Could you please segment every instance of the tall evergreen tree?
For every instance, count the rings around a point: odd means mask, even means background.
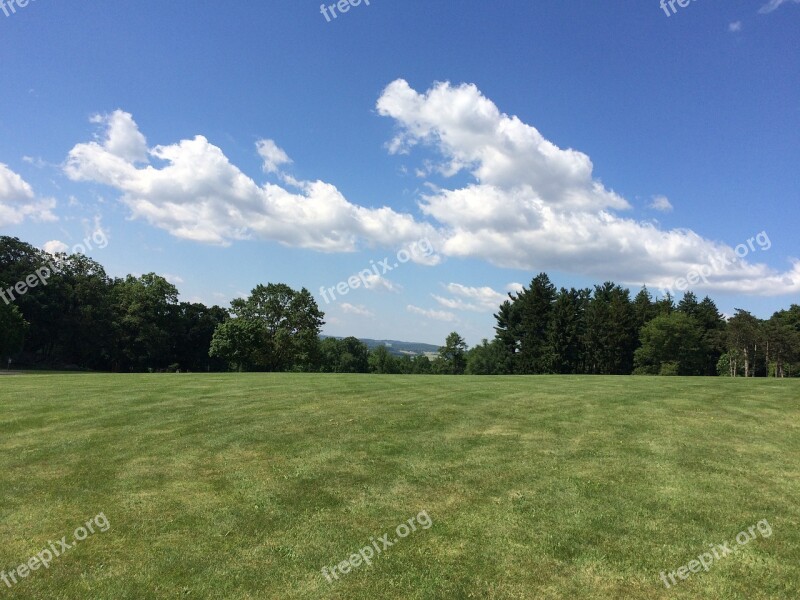
[[[517,358],[520,348],[520,337],[521,321],[519,307],[516,296],[509,294],[509,299],[504,301],[500,306],[497,313],[493,315],[498,325],[494,327],[496,334],[495,338],[502,348],[503,354],[503,359],[506,366],[506,370],[511,373],[515,373],[518,362]]]
[[[695,318],[701,329],[701,343],[705,354],[704,369],[701,375],[712,376],[716,375],[716,366],[724,351],[724,341],[726,322],[713,301],[707,295],[699,304],[695,312]]]
[[[637,332],[645,325],[659,314],[659,308],[653,301],[652,296],[646,286],[644,286],[637,294],[633,301],[635,317],[635,324]]]
[[[532,280],[530,288],[524,289],[518,296],[516,301],[519,306],[519,324],[520,330],[517,372],[525,374],[539,374],[549,372],[550,368],[552,351],[548,335],[554,305],[556,297],[556,290],[546,273],[541,273]]]
[[[629,291],[609,281],[601,286],[596,286],[587,311],[587,349],[589,360],[589,369],[591,374],[630,374],[633,369],[634,352],[638,342],[635,314]]]
[[[562,287],[554,303],[548,331],[548,344],[550,351],[550,371],[559,374],[577,374],[583,371],[583,359],[585,351],[584,342],[586,327],[586,309],[590,292],[586,290],[566,289]]]
[[[443,374],[462,375],[466,372],[467,361],[466,355],[467,351],[467,345],[463,338],[456,332],[452,332],[447,336],[445,345],[439,349],[439,359]]]

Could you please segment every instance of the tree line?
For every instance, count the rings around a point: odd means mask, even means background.
[[[540,274],[518,293],[511,293],[498,309],[494,337],[470,349],[457,331],[450,334],[436,356],[393,356],[385,346],[371,350],[356,338],[320,338],[324,317],[312,295],[304,287],[299,292],[284,284],[258,285],[247,298],[233,300],[229,309],[179,301],[177,287],[155,274],[110,278],[99,263],[81,254],[52,256],[16,238],[0,237],[0,290],[9,291],[0,302],[0,357],[13,360],[18,366],[84,369],[119,372],[176,371],[285,371],[395,374],[620,374],[761,376],[794,377],[800,370],[800,305],[776,313],[766,322],[741,309],[727,321],[710,298],[699,299],[688,291],[677,305],[670,296],[654,299],[645,287],[632,299],[629,290],[610,282],[587,289],[556,289],[546,274]],[[30,276],[55,260],[59,270],[36,283]]]
[[[584,289],[557,289],[543,272],[518,293],[509,295],[496,314],[495,339],[472,350],[468,369],[475,373],[642,375],[769,376],[797,376],[800,359],[800,305],[776,312],[769,320],[761,320],[741,308],[730,318],[726,320],[708,296],[700,300],[689,290],[677,304],[670,295],[655,299],[644,286],[633,299],[629,290],[611,282]]]

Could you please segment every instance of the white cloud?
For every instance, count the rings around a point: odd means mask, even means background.
[[[43,245],[42,249],[52,255],[59,253],[67,253],[69,249],[69,246],[63,242],[58,240],[52,240],[47,242]]]
[[[449,322],[457,321],[456,315],[450,312],[433,310],[428,310],[412,305],[408,305],[407,310],[412,313],[422,316],[428,319]]]
[[[148,163],[148,149],[145,136],[140,132],[131,115],[120,110],[118,110],[108,115],[96,115],[92,117],[91,122],[104,125],[106,129],[106,138],[102,144],[109,155],[131,163]]]
[[[65,168],[66,174],[75,181],[92,181],[114,187],[122,193],[122,202],[129,207],[134,218],[140,218],[180,238],[205,243],[226,245],[235,240],[257,238],[324,252],[352,252],[361,244],[397,246],[426,237],[436,239],[436,230],[431,226],[417,222],[412,216],[398,213],[388,207],[366,208],[349,203],[335,186],[320,181],[295,183],[303,188],[296,194],[274,184],[259,185],[230,162],[219,148],[200,135],[171,145],[159,146],[146,150],[149,157],[165,164],[159,167],[151,165],[139,167],[134,163],[141,158],[139,142],[144,140],[130,115],[117,110],[112,116],[97,117],[92,120],[106,126],[106,134],[100,141],[78,144],[70,151]]]
[[[501,293],[496,291],[490,287],[469,287],[456,283],[451,283],[446,286],[448,291],[456,297],[454,298],[447,298],[433,294],[433,297],[438,303],[446,308],[457,310],[465,310],[477,312],[491,312],[497,310],[503,301],[507,299],[507,295]]]
[[[372,317],[375,315],[362,305],[354,305],[347,303],[342,303],[341,306],[342,311],[346,313],[364,317]]]
[[[707,239],[688,229],[662,230],[652,223],[621,217],[615,212],[629,208],[628,202],[604,186],[594,175],[590,157],[575,150],[563,150],[547,140],[538,131],[515,117],[504,114],[473,85],[436,84],[425,93],[418,93],[401,79],[387,86],[376,105],[380,114],[393,118],[400,129],[390,148],[409,150],[420,144],[433,147],[442,157],[442,170],[452,175],[466,170],[475,180],[462,187],[433,189],[420,197],[421,212],[439,224],[442,240],[436,250],[445,256],[484,259],[498,266],[540,271],[557,270],[637,285],[644,283],[653,284],[680,277],[708,262],[710,256],[732,251],[732,247]],[[704,290],[734,289],[759,294],[785,294],[793,291],[781,283],[786,276],[763,264],[732,264],[712,278]]]
[[[170,283],[174,285],[184,284],[184,279],[180,276],[168,273],[163,273],[161,276]]]
[[[733,33],[742,31],[743,25],[741,21],[737,21],[729,24],[729,31]]]
[[[399,293],[403,290],[402,286],[389,280],[378,274],[370,274],[364,277],[365,284],[365,288],[372,291],[376,291],[380,292],[383,291],[394,293]]]
[[[54,221],[58,219],[52,212],[56,204],[54,199],[36,197],[32,188],[22,177],[10,169],[6,164],[0,163],[0,227],[20,224],[27,218],[37,221]]]
[[[303,182],[280,175],[287,188],[272,184],[259,185],[230,162],[221,149],[202,136],[148,149],[130,114],[120,112],[94,119],[107,127],[102,140],[76,145],[69,154],[65,171],[74,180],[99,182],[119,190],[133,217],[143,219],[179,238],[214,244],[229,244],[235,240],[260,239],[323,252],[352,252],[365,246],[402,247],[426,237],[440,257],[481,259],[498,266],[535,271],[555,270],[636,285],[666,283],[708,263],[709,258],[734,249],[688,229],[663,230],[656,224],[618,215],[631,205],[597,178],[590,157],[574,149],[565,150],[545,139],[537,129],[503,113],[473,85],[438,84],[420,94],[401,79],[388,85],[377,102],[378,113],[393,118],[400,131],[389,146],[392,152],[408,152],[420,145],[432,146],[440,155],[439,164],[422,160],[423,172],[453,175],[466,171],[474,179],[462,186],[425,185],[418,204],[425,221],[387,207],[369,208],[350,203],[334,185],[323,181]],[[707,285],[695,287],[699,291],[723,290],[766,295],[800,291],[800,280],[794,268],[784,274],[762,263],[737,262],[714,274]],[[256,147],[264,151],[265,169],[278,168],[285,154],[274,143]],[[481,306],[477,300],[456,295],[463,305]],[[394,284],[376,281],[376,289],[397,289]]]
[[[800,0],[768,0],[770,1],[759,9],[759,13],[764,14],[770,13],[774,11],[784,4],[791,3],[800,4]]]
[[[264,161],[263,170],[268,173],[278,173],[281,166],[292,162],[284,150],[282,150],[272,139],[264,139],[257,142],[256,146],[258,152]]]
[[[446,161],[441,165],[441,172],[453,175],[467,169],[487,190],[515,190],[527,199],[531,195],[544,202],[566,207],[629,209],[628,202],[592,178],[593,165],[588,156],[572,149],[564,150],[544,138],[538,130],[514,117],[504,114],[473,85],[452,86],[448,83],[439,83],[424,94],[417,93],[403,80],[396,80],[385,89],[377,104],[378,113],[396,120],[401,130],[391,147],[408,148],[420,143],[432,144],[437,147]]]
[[[649,208],[656,210],[660,212],[673,212],[673,207],[671,203],[667,197],[662,195],[654,196],[649,206]]]

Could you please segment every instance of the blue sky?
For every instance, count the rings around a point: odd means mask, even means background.
[[[89,234],[102,232],[109,244],[87,251],[113,276],[154,271],[177,283],[182,299],[223,305],[260,283],[283,282],[312,291],[326,314],[326,334],[440,343],[455,329],[472,345],[493,334],[493,311],[504,294],[545,270],[558,286],[586,286],[608,280],[680,293],[680,279],[693,278],[695,293],[711,295],[726,314],[742,306],[763,317],[800,299],[800,179],[797,174],[800,155],[800,3],[796,0],[696,0],[667,15],[656,0],[457,2],[370,0],[328,22],[315,1],[224,4],[204,1],[114,3],[35,0],[0,17],[0,232],[51,250],[71,248]],[[368,283],[326,302],[319,288],[332,288],[389,257],[390,272],[364,278]],[[403,265],[396,253],[417,243]]]

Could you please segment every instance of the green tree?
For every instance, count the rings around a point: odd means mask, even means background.
[[[232,370],[241,371],[250,371],[263,370],[263,366],[269,359],[264,354],[267,348],[264,328],[257,320],[243,318],[228,319],[216,327],[209,347],[209,356],[224,361]]]
[[[724,342],[726,322],[713,301],[707,296],[698,304],[694,317],[701,328],[702,336],[701,341],[705,357],[705,364],[704,375],[713,376],[717,373],[716,367],[724,351]]]
[[[494,328],[496,333],[495,338],[502,347],[504,356],[504,361],[508,366],[509,372],[513,373],[518,362],[517,356],[520,349],[520,337],[521,321],[519,307],[514,296],[509,293],[509,299],[503,302],[494,316],[497,324]]]
[[[552,348],[549,344],[548,334],[552,317],[553,308],[556,298],[556,290],[546,273],[541,273],[532,280],[530,288],[524,289],[518,296],[516,302],[519,306],[520,332],[519,338],[518,373],[529,374],[539,374],[549,372],[552,359]]]
[[[705,370],[705,355],[702,345],[702,334],[695,319],[681,312],[677,312],[667,315],[661,315],[653,319],[642,328],[640,335],[641,346],[635,352],[636,373],[658,375],[702,375]]]
[[[354,336],[339,340],[335,338],[325,338],[321,343],[322,371],[332,373],[369,373],[368,347]]]
[[[687,291],[676,307],[677,312],[688,316],[694,319],[699,330],[701,350],[704,358],[702,371],[696,374],[712,376],[717,373],[718,365],[724,349],[723,334],[725,327],[725,321],[712,300],[706,296],[702,302],[698,302],[697,298],[693,292]]]
[[[180,303],[176,311],[176,320],[173,327],[174,338],[173,347],[173,362],[184,370],[196,372],[205,371],[224,371],[229,367],[225,361],[209,356],[209,351],[216,328],[227,320],[229,316],[226,310],[218,306],[208,307],[199,303]]]
[[[394,374],[398,371],[395,359],[394,358],[384,344],[373,349],[369,354],[368,360],[370,372],[377,374]]]
[[[8,359],[12,358],[21,351],[28,324],[23,318],[21,313],[16,306],[0,301],[0,360],[2,360],[1,368],[5,368],[7,364]]]
[[[458,333],[452,332],[447,336],[445,345],[439,349],[439,360],[441,360],[442,374],[461,375],[465,373],[467,361],[466,358],[467,347],[466,343]]]
[[[606,374],[611,375],[630,374],[633,369],[634,352],[638,342],[636,327],[636,318],[630,296],[630,291],[607,281],[603,286],[595,286],[594,294],[587,308],[587,341],[588,369],[591,374]]]
[[[52,302],[59,307],[60,315],[50,334],[53,343],[49,360],[51,364],[73,365],[91,369],[106,370],[111,368],[111,357],[114,340],[112,334],[116,317],[112,300],[112,283],[99,263],[81,254],[61,256],[59,264],[60,272],[51,279],[50,288]]]
[[[635,325],[637,332],[659,314],[659,307],[654,303],[650,293],[645,285],[637,294],[633,301],[633,305],[635,317]]]
[[[784,378],[792,371],[792,364],[800,359],[800,306],[794,304],[791,309],[777,312],[764,325],[764,332],[766,347],[766,358],[768,376]]]
[[[466,373],[472,375],[497,375],[508,374],[510,365],[507,363],[505,350],[502,343],[496,339],[491,342],[483,338],[482,343],[476,346],[467,352],[466,359]]]
[[[550,371],[559,374],[575,374],[583,372],[585,359],[586,310],[590,296],[590,290],[577,290],[573,287],[570,291],[562,288],[559,293],[553,306],[552,315],[548,331],[548,336],[550,352]]]
[[[14,293],[13,302],[29,325],[26,335],[25,356],[26,362],[51,363],[56,360],[56,351],[59,345],[59,328],[65,324],[65,305],[64,296],[61,290],[61,276],[47,265],[53,261],[54,257],[45,252],[15,238],[4,236],[0,238],[0,283],[5,290],[19,282],[25,282],[28,277],[37,271],[50,277],[42,277],[45,283],[29,289],[25,294]]]
[[[432,364],[429,358],[425,355],[419,355],[412,358],[412,374],[431,374],[433,371]]]
[[[728,353],[730,360],[731,374],[735,377],[739,372],[739,366],[743,367],[744,377],[754,376],[755,359],[760,339],[760,324],[758,319],[748,312],[737,308],[734,315],[728,322],[726,341]]]
[[[123,280],[116,280],[112,289],[112,306],[115,313],[114,334],[115,345],[111,352],[115,370],[132,371],[162,370],[174,362],[173,344],[174,340],[174,333],[173,329],[176,318],[178,303],[178,292],[176,287],[153,272],[137,278],[130,275]]]
[[[231,304],[231,320],[217,327],[210,350],[210,356],[221,358],[239,370],[284,371],[315,371],[319,369],[321,358],[319,334],[324,321],[324,315],[309,292],[304,288],[297,292],[286,284],[258,285],[247,299],[235,299]],[[232,337],[240,333],[245,337],[238,341]],[[219,341],[215,341],[219,333]]]
[[[655,300],[655,306],[657,315],[667,315],[672,313],[675,309],[675,305],[674,300],[671,294],[667,292],[664,298],[659,298]]]

